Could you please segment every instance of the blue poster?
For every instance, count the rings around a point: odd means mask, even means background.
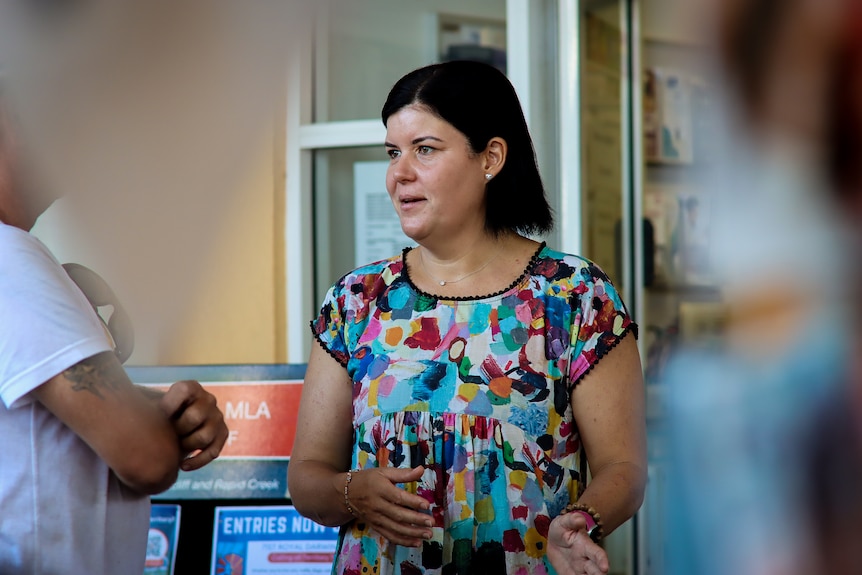
[[[179,505],[153,504],[151,508],[150,528],[148,536],[146,558],[143,575],[173,575],[179,534],[180,513],[181,509]]]
[[[215,507],[213,551],[211,575],[322,575],[330,573],[336,547],[338,529],[322,526],[300,515],[293,506]]]

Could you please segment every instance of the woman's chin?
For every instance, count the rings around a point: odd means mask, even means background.
[[[413,241],[418,243],[426,234],[422,230],[422,229],[415,226],[406,225],[402,219],[402,223],[401,227],[403,234]]]

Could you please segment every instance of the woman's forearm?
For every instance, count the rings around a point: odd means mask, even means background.
[[[579,499],[579,502],[592,507],[600,514],[605,535],[610,533],[634,515],[640,507],[643,501],[647,477],[646,467],[630,462],[620,462],[607,465],[592,476],[587,488]]]
[[[314,461],[295,461],[291,460],[288,467],[288,486],[291,502],[301,514],[322,525],[333,527],[342,525],[353,519],[345,504],[344,489],[346,478],[346,472],[340,471],[327,464]]]

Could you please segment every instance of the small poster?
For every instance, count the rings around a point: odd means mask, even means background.
[[[151,508],[150,528],[148,536],[144,575],[173,575],[176,556],[176,552],[179,535],[179,526],[181,509],[179,505],[153,504]]]
[[[213,551],[211,575],[322,575],[331,573],[339,529],[322,526],[300,515],[293,506],[245,506],[241,507],[215,507]]]
[[[693,137],[692,87],[697,85],[698,97],[702,100],[705,96],[705,90],[698,81],[683,73],[668,69],[650,68],[645,71],[644,96],[644,154],[647,161],[669,164],[691,164],[694,158]]]
[[[416,243],[403,233],[399,218],[387,192],[385,182],[389,161],[354,162],[355,234],[354,240],[355,250],[355,265],[358,266],[400,254],[404,247],[411,246]]]

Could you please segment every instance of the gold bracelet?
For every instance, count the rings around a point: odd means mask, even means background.
[[[574,502],[567,505],[562,513],[576,512],[580,512],[584,517],[587,523],[587,535],[596,543],[600,543],[603,538],[603,525],[600,514],[593,508],[587,505],[576,502]]]
[[[344,502],[347,509],[349,513],[355,517],[357,517],[356,513],[350,504],[348,492],[350,483],[352,479],[353,470],[348,470],[347,473],[346,480],[343,491],[344,497]]]

